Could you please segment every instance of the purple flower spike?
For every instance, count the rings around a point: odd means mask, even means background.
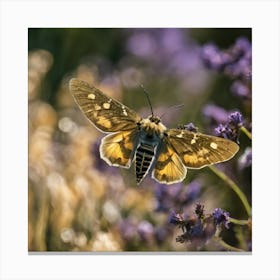
[[[229,217],[230,219],[229,213],[225,211],[220,208],[216,208],[213,212],[212,214],[214,219],[215,224],[218,225],[223,224],[228,230],[229,226],[229,222],[230,224]]]
[[[147,241],[151,240],[153,237],[154,233],[154,229],[153,225],[149,222],[145,220],[143,221],[141,221],[139,225],[137,230],[139,235],[142,240]]]
[[[207,67],[211,68],[209,69],[219,70],[221,69],[223,65],[223,60],[220,51],[217,46],[211,43],[210,43],[203,46],[201,53],[202,58]]]
[[[136,230],[136,225],[133,221],[128,218],[128,219],[123,220],[119,225],[119,229],[122,236],[125,240],[130,241],[134,239]]]
[[[216,128],[215,129],[216,135],[220,137],[222,137],[226,139],[231,139],[231,132],[227,125],[218,124],[220,125]]]
[[[243,52],[244,53],[248,53],[246,52],[251,51],[251,44],[248,40],[248,39],[244,37],[241,37],[237,39],[234,46],[235,49]]]
[[[196,132],[194,133],[198,132],[198,128],[193,125],[195,124],[192,123],[188,123],[190,124],[184,125],[184,129],[189,130],[187,131]]]
[[[204,233],[204,231],[203,224],[199,221],[190,229],[189,234],[191,238],[196,238],[203,237]]]
[[[197,203],[195,211],[195,213],[199,219],[203,219],[205,216],[204,209],[204,205],[200,204],[202,203]]]
[[[232,113],[229,116],[229,124],[234,126],[238,128],[242,126],[243,126],[243,117],[240,112],[237,111]]]
[[[225,139],[229,139],[238,143],[239,134],[239,130],[242,125],[243,127],[243,117],[240,112],[236,111],[236,112],[231,113],[228,118],[228,122],[225,125],[221,124],[216,128],[215,127],[215,131],[217,136],[225,138]]]
[[[221,107],[218,106],[213,104],[209,104],[205,106],[204,105],[203,112],[203,116],[204,114],[205,118],[210,119],[210,121],[218,123],[222,123],[226,122],[228,118],[228,114],[226,110]]]
[[[232,86],[231,90],[236,96],[251,99],[251,87],[250,85],[252,73],[252,48],[251,43],[248,39],[244,37],[238,38],[233,46],[225,50],[219,49],[216,45],[212,44],[207,44],[202,47],[201,58],[204,64],[209,68],[223,73],[232,79],[238,79]]]
[[[182,225],[184,223],[184,219],[182,215],[183,214],[177,213],[176,214],[173,210],[170,214],[169,219],[169,223],[176,225]]]
[[[248,100],[251,96],[251,94],[250,90],[246,84],[245,84],[241,81],[238,80],[234,82],[231,87],[231,92],[237,96],[243,98],[248,98]]]
[[[195,210],[195,215],[188,216],[186,213],[182,214],[179,214],[173,211],[170,216],[169,222],[181,228],[182,234],[176,237],[176,242],[184,243],[187,242],[192,243],[192,246],[198,248],[204,245],[213,236],[220,225],[224,225],[228,230],[230,220],[229,213],[224,211],[220,207],[215,209],[212,214],[205,214],[204,205],[197,203]]]
[[[156,47],[156,43],[155,40],[151,34],[147,32],[143,31],[143,32],[136,33],[132,35],[128,42],[128,50],[135,55],[139,56],[140,57],[149,57],[153,55],[155,51]]]

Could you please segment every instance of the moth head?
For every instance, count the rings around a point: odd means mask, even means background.
[[[156,124],[159,124],[161,121],[161,119],[157,116],[152,115],[147,118],[152,122]]]

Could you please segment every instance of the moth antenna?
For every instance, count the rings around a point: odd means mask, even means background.
[[[154,117],[154,113],[153,110],[149,96],[148,92],[146,90],[142,84],[140,84],[140,86],[143,90],[146,95],[150,108],[153,118]]]
[[[176,104],[178,105],[173,105],[167,108],[167,110],[159,117],[162,118],[165,114],[170,112],[170,109],[179,109],[185,105],[183,104]]]

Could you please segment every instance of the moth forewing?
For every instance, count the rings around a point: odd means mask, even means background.
[[[112,132],[125,131],[136,128],[138,123],[141,119],[136,112],[119,102],[108,96],[96,88],[90,85],[83,81],[74,78],[69,81],[69,87],[74,99],[82,111],[91,122],[94,126],[103,132]]]
[[[232,158],[239,150],[239,146],[234,142],[230,140],[218,137],[203,134],[199,133],[194,133],[189,131],[176,129],[172,129],[167,132],[168,136],[168,140],[170,144],[180,157],[184,165],[189,168],[198,169],[202,168],[206,166],[226,161]]]

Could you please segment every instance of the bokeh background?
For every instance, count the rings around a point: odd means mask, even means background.
[[[192,122],[201,132],[213,135],[217,134],[216,127],[227,122],[229,113],[237,111],[243,115],[243,125],[251,131],[251,29],[220,28],[190,29],[94,29],[79,29],[33,28],[28,30],[28,120],[29,128],[28,225],[29,251],[186,251],[190,250],[225,251],[222,246],[210,240],[198,249],[189,242],[181,243],[175,240],[182,230],[170,223],[170,215],[173,211],[191,215],[197,202],[203,204],[207,213],[211,213],[216,208],[221,208],[230,213],[230,217],[243,220],[249,219],[244,207],[235,193],[208,168],[189,170],[186,179],[181,183],[168,186],[160,184],[148,177],[138,187],[135,182],[134,165],[129,170],[108,166],[99,156],[99,144],[103,134],[93,127],[76,105],[68,89],[68,82],[73,76],[86,81],[138,112],[143,118],[150,114],[146,97],[139,85],[143,84],[150,95],[154,110],[158,116],[166,112],[161,121],[168,127],[175,127]],[[250,202],[251,198],[251,140],[240,132],[240,150],[234,159],[217,166],[238,185]],[[248,226],[230,224],[229,229],[224,228],[221,233],[222,238],[229,244],[245,251],[251,251],[251,232]],[[182,108],[175,110],[168,107],[184,103]]]

